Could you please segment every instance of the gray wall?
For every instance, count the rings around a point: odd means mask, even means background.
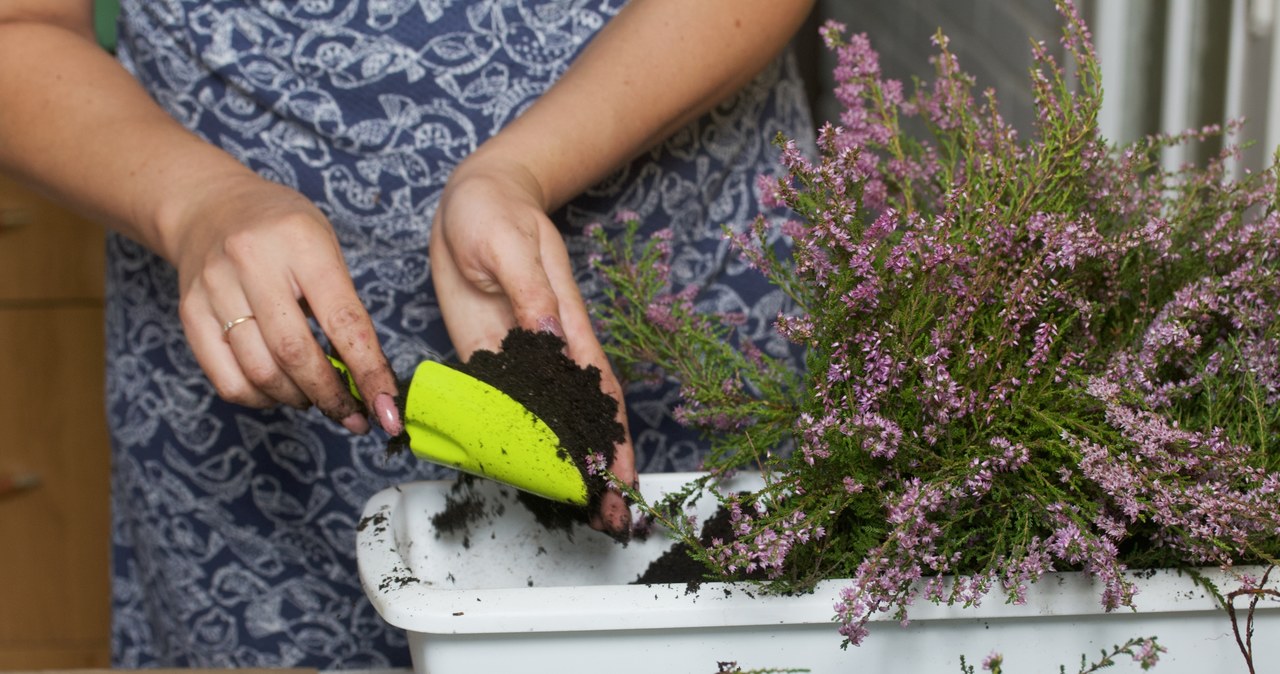
[[[962,69],[976,78],[978,91],[994,86],[1003,116],[1022,133],[1028,133],[1035,117],[1028,72],[1032,65],[1030,39],[1043,39],[1057,54],[1060,19],[1051,0],[821,0],[802,40],[800,51],[813,78],[811,85],[815,121],[838,121],[839,107],[830,95],[832,84],[830,73],[835,61],[822,44],[811,37],[826,18],[834,18],[848,25],[850,33],[866,32],[881,57],[881,67],[886,76],[900,79],[909,85],[912,76],[932,77],[933,69],[928,59],[937,52],[930,39],[939,28],[950,38],[950,49],[956,54]]]

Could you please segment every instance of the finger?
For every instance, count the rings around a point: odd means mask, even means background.
[[[262,313],[264,320],[255,320],[251,330],[245,330],[246,336],[234,336],[238,328],[227,334],[250,380],[282,401],[300,409],[314,405],[329,418],[356,434],[368,433],[370,426],[359,404],[350,393],[342,377],[329,362],[307,326],[305,311],[285,299]]]
[[[476,350],[496,350],[515,322],[510,302],[502,293],[483,290],[466,278],[456,263],[453,252],[443,236],[433,241],[430,250],[432,277],[444,323],[459,359],[466,362]]]
[[[617,419],[624,429],[626,440],[619,445],[612,471],[626,483],[631,484],[635,482],[635,467],[622,388],[596,335],[588,311],[573,274],[567,251],[558,239],[546,247],[543,257],[553,264],[548,265],[549,279],[559,303],[559,314],[569,357],[583,365],[594,365],[601,373],[601,390],[618,401]]]
[[[300,295],[339,356],[347,366],[370,414],[388,434],[395,436],[403,433],[403,421],[395,401],[398,391],[396,379],[379,344],[373,322],[356,292],[335,241],[322,255],[304,256],[310,262],[299,265],[294,272]],[[325,413],[333,418],[344,419],[344,425],[354,421],[351,417],[360,408],[308,330],[304,341],[278,344],[277,357],[292,357],[290,365],[301,379],[299,384]],[[305,325],[306,316],[296,300],[278,308],[280,315]]]
[[[259,389],[246,377],[229,345],[223,338],[222,322],[218,320],[204,293],[187,293],[180,302],[179,313],[188,342],[199,365],[206,374],[219,397],[228,402],[254,408],[266,408],[274,405],[278,402]]]
[[[608,491],[602,496],[599,511],[590,516],[589,523],[593,529],[606,532],[616,536],[628,537],[632,526],[632,519],[630,510],[623,495],[614,491]]]
[[[249,379],[265,391],[294,406],[305,407],[314,404],[327,416],[353,432],[367,432],[368,423],[360,412],[360,407],[328,360],[313,334],[307,317],[300,303],[302,283],[297,280],[297,269],[305,269],[317,259],[340,258],[330,232],[318,216],[283,219],[279,227],[289,243],[287,262],[281,259],[280,244],[269,245],[247,238],[227,243],[226,248],[232,264],[226,267],[214,266],[206,274],[232,274],[231,278],[209,284],[215,288],[239,288],[254,319],[251,325],[237,326],[227,335]],[[226,311],[222,305],[239,306],[226,298],[214,298],[214,307]],[[341,278],[348,278],[344,268]]]
[[[559,303],[559,313],[570,358],[583,365],[594,365],[601,373],[601,390],[617,401],[616,419],[623,429],[623,441],[610,448],[615,454],[610,470],[619,480],[633,488],[638,487],[634,458],[634,451],[630,436],[623,392],[594,331],[586,306],[573,275],[567,251],[558,236],[544,247],[543,257],[548,263],[549,281]],[[592,523],[596,528],[617,534],[628,532],[631,524],[631,514],[623,495],[611,491],[602,498],[599,512],[592,517]]]
[[[308,407],[310,402],[286,372],[282,371],[264,342],[257,313],[242,284],[242,278],[231,265],[220,264],[206,267],[202,275],[203,288],[208,288],[209,303],[214,314],[222,320],[222,341],[228,345],[244,377],[257,389],[277,402],[301,409]]]
[[[253,318],[225,328],[224,336],[244,375],[256,388],[280,403],[299,409],[306,409],[312,402],[280,366],[264,340],[264,335],[256,316],[246,309],[238,318]]]
[[[523,258],[501,259],[492,266],[493,274],[510,303],[515,323],[526,330],[553,332],[563,337],[560,312],[562,302],[549,276],[548,262],[553,267],[560,264],[567,271],[567,254],[548,260],[545,255],[549,251],[546,242],[552,241],[551,253],[556,256],[556,247],[563,252],[563,245],[559,233],[549,219],[539,213],[535,227],[538,239],[534,247],[524,246]]]

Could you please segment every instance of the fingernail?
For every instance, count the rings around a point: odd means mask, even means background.
[[[381,393],[376,396],[374,404],[374,412],[381,426],[389,435],[396,436],[403,432],[403,424],[397,407],[391,395],[386,393]]]
[[[609,532],[609,535],[619,542],[626,543],[630,541],[632,530],[632,521],[630,511],[624,508],[622,512],[613,523],[611,522],[612,527]]]
[[[371,429],[367,419],[363,415],[358,413],[354,413],[341,420],[341,425],[349,431],[353,433],[362,435],[366,433]]]
[[[564,335],[559,319],[553,316],[548,316],[539,319],[538,324],[539,331],[550,333],[563,339]]]
[[[624,542],[629,539],[631,531],[631,513],[625,501],[619,498],[615,494],[610,497],[606,497],[600,515],[603,521],[605,531],[611,536],[620,541]]]

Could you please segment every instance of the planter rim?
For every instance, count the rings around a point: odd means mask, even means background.
[[[764,595],[751,583],[704,582],[694,591],[685,584],[543,584],[540,578],[521,578],[518,563],[507,587],[471,587],[440,566],[452,560],[468,568],[494,551],[475,549],[478,545],[461,545],[432,534],[430,503],[438,507],[454,481],[410,482],[381,491],[367,502],[357,536],[357,556],[361,581],[376,610],[388,623],[412,632],[439,634],[665,629],[706,626],[709,620],[719,627],[775,626],[832,623],[835,603],[848,580],[836,579],[821,582],[812,593],[796,596]],[[1008,604],[997,588],[975,607],[947,606],[920,599],[908,609],[911,622],[946,620],[990,621],[1039,617],[1099,616],[1108,613],[1100,606],[1101,583],[1079,572],[1050,573],[1029,587],[1025,604]],[[1223,612],[1216,599],[1185,570],[1139,570],[1128,574],[1138,588],[1134,609],[1122,608],[1112,614]],[[640,481],[647,497],[675,489],[698,477],[697,473],[643,474]],[[1262,567],[1238,567],[1231,571],[1208,567],[1195,571],[1225,593],[1238,585],[1237,574],[1262,575]],[[541,538],[521,535],[504,551],[530,560],[545,557]],[[627,554],[634,545],[601,544],[586,530],[579,533],[578,546],[588,535],[604,557]],[[491,483],[478,483],[475,487],[493,498],[510,498],[510,491]],[[1257,611],[1280,612],[1280,602],[1260,602]],[[648,551],[650,561],[662,547],[661,540]],[[553,560],[549,564],[562,568],[574,562]],[[880,614],[876,621],[896,622],[890,615]]]

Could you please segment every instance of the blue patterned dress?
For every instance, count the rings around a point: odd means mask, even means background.
[[[118,51],[122,62],[172,116],[263,175],[307,194],[333,223],[358,289],[393,368],[403,377],[422,359],[448,359],[453,355],[429,281],[428,230],[443,184],[457,163],[516,116],[555,80],[625,0],[124,0]],[[384,624],[362,593],[356,574],[354,529],[365,501],[379,489],[408,480],[442,477],[445,472],[405,454],[385,456],[385,435],[352,436],[314,410],[251,410],[221,402],[193,358],[179,322],[176,272],[130,239],[115,236],[108,243],[108,404],[113,444],[113,656],[115,666],[380,668],[409,664],[404,634]],[[576,260],[588,301],[599,294],[587,264],[582,228],[624,209],[640,214],[646,229],[674,228],[676,280],[705,287],[702,302],[712,309],[744,311],[750,319],[744,329],[773,351],[787,348],[767,336],[782,299],[734,260],[720,234],[721,223],[743,226],[757,215],[755,177],[776,170],[771,138],[779,131],[804,140],[812,131],[794,60],[784,56],[741,93],[555,214]],[[639,470],[647,472],[697,468],[700,444],[672,421],[673,387],[636,383],[628,391]]]

